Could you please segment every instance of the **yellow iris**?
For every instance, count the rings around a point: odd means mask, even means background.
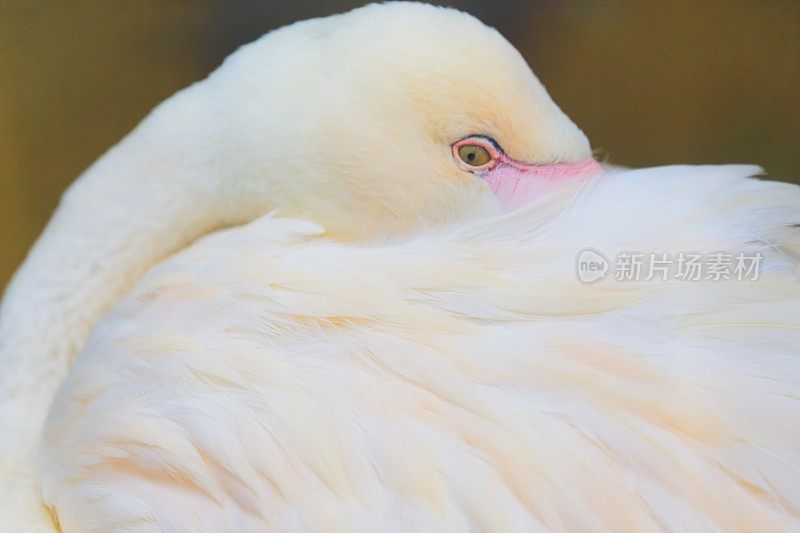
[[[492,158],[488,150],[483,146],[475,144],[466,144],[458,147],[458,154],[461,160],[468,165],[476,167],[482,166],[490,162]]]

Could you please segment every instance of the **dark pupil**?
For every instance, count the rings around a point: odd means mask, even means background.
[[[469,152],[467,156],[467,159],[470,161],[474,160],[476,156],[475,152]]]

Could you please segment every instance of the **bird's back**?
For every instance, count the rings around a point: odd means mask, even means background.
[[[269,217],[205,239],[154,269],[96,329],[55,402],[45,434],[44,491],[65,529],[218,530],[531,530],[541,528],[584,530],[723,529],[774,530],[797,527],[800,510],[800,427],[791,422],[800,408],[800,288],[796,263],[798,188],[748,179],[750,167],[665,167],[638,171],[616,171],[557,193],[520,212],[429,231],[391,244],[359,245],[327,241],[310,222]],[[591,284],[576,277],[576,252],[585,248],[607,259],[626,252],[763,254],[759,280],[615,279],[615,271]]]

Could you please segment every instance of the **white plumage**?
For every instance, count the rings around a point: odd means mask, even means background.
[[[178,530],[488,530],[568,529],[573,530],[775,530],[797,526],[799,427],[791,422],[798,410],[800,299],[796,265],[782,251],[796,231],[782,224],[796,214],[800,194],[795,186],[746,179],[756,168],[732,167],[669,167],[608,173],[582,188],[569,188],[521,212],[427,233],[392,244],[357,247],[321,239],[318,227],[302,221],[267,218],[204,240],[157,268],[97,329],[58,398],[46,436],[45,493],[70,531],[175,524]],[[762,251],[768,270],[759,281],[686,283],[674,281],[579,283],[574,272],[575,251],[590,245],[611,252],[646,247],[669,252],[694,249]],[[663,201],[665,193],[681,190],[681,204]]]
[[[637,170],[610,170],[586,180],[566,182],[522,210],[501,214],[472,174],[443,205],[434,202],[449,185],[434,183],[445,163],[402,135],[393,138],[399,147],[415,146],[432,173],[388,169],[379,144],[352,148],[357,154],[332,165],[315,140],[320,133],[293,121],[291,139],[310,138],[306,161],[287,158],[279,176],[325,183],[320,174],[360,178],[363,184],[334,212],[335,199],[291,192],[295,184],[269,189],[297,208],[259,206],[239,193],[247,215],[197,223],[159,248],[150,262],[221,225],[256,220],[200,239],[148,272],[123,299],[118,296],[149,263],[130,270],[83,322],[93,330],[54,401],[44,429],[38,481],[64,531],[510,531],[791,530],[800,526],[800,303],[797,187],[749,178],[760,169],[746,166],[676,166]],[[623,251],[761,253],[765,258],[757,281],[578,281],[574,267],[578,252],[590,247],[611,257]],[[528,132],[517,116],[502,143],[509,152],[531,161],[576,160],[583,156],[582,135],[554,111],[543,111],[533,126],[542,140],[551,124],[555,139],[521,148]],[[346,27],[366,18],[379,26],[441,24],[472,32],[481,26],[461,14],[426,7],[397,4],[367,8],[333,21]],[[25,423],[22,407],[50,405],[50,398],[27,400],[23,370],[38,374],[20,363],[19,384],[2,383],[4,421],[21,429],[0,441],[11,455],[36,432],[36,413]],[[155,116],[93,171],[106,177],[160,147],[147,139],[168,122]],[[0,516],[0,524],[35,523],[31,493],[21,489]],[[25,349],[25,317],[10,321],[4,313],[0,356]],[[227,137],[228,158],[213,169],[231,180],[252,154]],[[36,277],[23,271],[3,308],[30,309],[17,301]],[[108,201],[108,190],[85,185],[71,205]],[[384,204],[399,221],[393,231],[368,227],[373,203],[377,218],[385,219]],[[18,450],[5,464],[13,483],[29,473]],[[48,367],[47,375],[65,374],[71,348],[62,348],[63,360]],[[174,162],[154,158],[144,168],[174,173]],[[149,228],[169,217],[156,210],[137,220]],[[28,262],[46,265],[46,241]],[[316,38],[335,23],[313,21]],[[399,192],[391,188],[400,174],[410,176]],[[354,111],[354,129],[371,130]],[[174,196],[157,197],[167,213]],[[89,173],[82,183],[108,183]],[[504,114],[503,104],[481,112]],[[43,353],[26,361],[53,361]],[[126,191],[119,203],[136,203]],[[238,207],[218,202],[218,212]],[[151,244],[145,231],[140,251]],[[417,213],[401,203],[408,196]]]

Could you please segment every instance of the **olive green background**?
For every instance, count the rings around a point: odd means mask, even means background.
[[[679,162],[694,163],[750,162],[762,165],[773,178],[797,182],[800,177],[800,3],[796,1],[603,1],[589,2],[456,0],[444,3],[469,11],[495,26],[518,47],[559,104],[583,128],[603,157],[614,163],[637,166]],[[240,1],[229,2],[123,1],[21,2],[0,0],[0,288],[4,285],[47,220],[64,188],[87,166],[127,132],[158,102],[185,85],[206,76],[229,52],[269,30],[295,20],[342,11],[363,3],[351,1],[312,2]]]

